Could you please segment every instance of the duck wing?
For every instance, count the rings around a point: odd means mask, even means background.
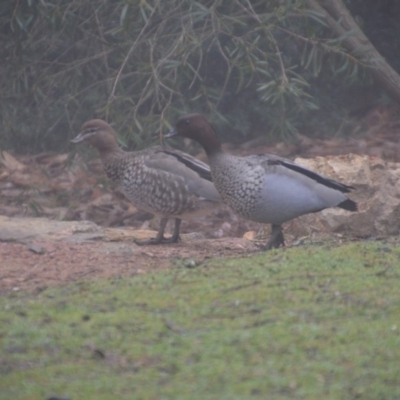
[[[198,174],[201,178],[212,182],[212,178],[209,166],[205,163],[201,161],[186,153],[176,150],[163,149],[158,151],[169,155],[173,157],[178,161],[183,164],[188,168],[192,170]]]
[[[311,170],[282,157],[268,154],[260,155],[249,156],[253,162],[257,163],[263,166],[267,174],[268,173],[274,171],[274,172],[293,175],[291,171],[297,173],[297,179],[302,179],[307,178],[312,180],[319,184],[339,191],[343,193],[348,193],[354,189],[352,186],[346,185]]]
[[[190,193],[202,198],[212,201],[217,202],[221,201],[220,195],[211,181],[211,177],[210,170],[208,165],[183,152],[172,150],[157,149],[145,157],[145,166],[161,175],[165,175],[163,179],[171,181],[172,186],[174,181],[183,181]]]

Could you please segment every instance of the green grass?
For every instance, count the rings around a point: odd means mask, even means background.
[[[172,270],[131,278],[79,282],[61,287],[50,288],[38,294],[11,294],[0,299],[0,399],[37,400],[57,396],[72,399],[277,399],[354,399],[389,400],[400,399],[400,250],[397,246],[381,243],[356,243],[339,247],[313,246],[268,252],[241,259],[213,259],[195,268],[183,268],[179,262]]]

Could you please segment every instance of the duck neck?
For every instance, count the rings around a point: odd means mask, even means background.
[[[208,157],[213,157],[217,155],[222,152],[222,148],[220,142],[216,136],[209,136],[206,140],[201,143]]]
[[[120,147],[116,144],[112,146],[108,144],[109,145],[102,147],[97,145],[97,149],[102,159],[112,158],[116,156],[116,157],[120,157],[121,155],[125,153]]]
[[[107,174],[108,178],[115,182],[120,183],[123,177],[123,173],[125,166],[126,157],[123,156],[128,154],[119,148],[115,148],[117,149],[110,150],[106,152],[101,152],[100,155],[104,170]]]

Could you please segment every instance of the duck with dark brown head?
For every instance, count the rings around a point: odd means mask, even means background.
[[[214,128],[205,117],[199,114],[190,114],[180,118],[177,122],[174,129],[166,135],[167,138],[179,136],[195,140],[205,149],[210,166],[213,182],[223,200],[227,204],[237,213],[246,219],[272,225],[272,234],[264,249],[277,248],[285,243],[281,225],[286,222],[305,214],[317,212],[330,207],[337,207],[350,211],[357,211],[357,204],[346,196],[353,188],[321,175],[291,161],[274,155],[254,155],[243,157],[235,156],[223,151]]]

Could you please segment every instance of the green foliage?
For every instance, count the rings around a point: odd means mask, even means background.
[[[326,38],[326,30],[319,15],[306,7],[303,1],[194,0],[58,0],[48,1],[22,0],[17,2],[3,2],[0,6],[0,55],[7,63],[3,65],[1,77],[1,146],[11,147],[19,151],[35,151],[64,148],[85,120],[95,117],[106,118],[128,135],[141,147],[154,140],[153,134],[169,127],[177,117],[187,112],[202,112],[232,133],[270,132],[289,137],[295,133],[301,120],[318,108],[318,103],[310,91],[309,78],[318,76],[329,67],[336,72],[350,72],[353,77],[358,77],[358,63],[344,52],[338,38]]]
[[[398,377],[400,373],[399,292],[399,263],[400,253],[398,245],[359,243],[339,247],[311,246],[275,251],[240,259],[214,259],[194,268],[177,267],[167,271],[130,278],[84,282],[48,289],[39,294],[9,294],[0,298],[0,399],[36,400],[54,397],[77,399],[306,399],[310,400],[331,399],[399,399]]]

